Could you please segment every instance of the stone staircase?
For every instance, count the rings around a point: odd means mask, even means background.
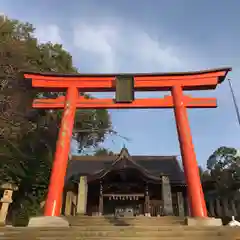
[[[45,240],[72,240],[76,239],[83,240],[121,240],[139,240],[143,239],[152,240],[200,240],[240,240],[240,228],[231,228],[226,226],[220,227],[191,227],[184,225],[184,219],[176,217],[149,217],[124,218],[100,217],[76,216],[78,217],[69,217],[68,219],[70,223],[70,228],[26,228],[28,227],[23,228],[5,227],[0,228],[0,240],[30,240],[34,239]]]

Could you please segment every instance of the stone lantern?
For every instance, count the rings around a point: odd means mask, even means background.
[[[0,200],[0,225],[5,225],[5,223],[8,211],[9,206],[12,202],[12,199],[13,191],[17,191],[18,189],[18,187],[12,184],[8,183],[3,183],[5,184],[0,185],[0,189],[3,189],[3,195],[1,199]]]

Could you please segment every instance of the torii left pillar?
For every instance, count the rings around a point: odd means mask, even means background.
[[[49,187],[48,189],[48,193],[45,205],[44,216],[60,216],[60,214],[62,203],[62,194],[64,186],[65,176],[67,167],[71,141],[74,123],[75,114],[76,110],[76,105],[79,94],[78,93],[78,89],[75,87],[69,87],[66,92],[65,105],[60,128],[59,131],[58,141],[57,142],[55,155],[52,168]]]

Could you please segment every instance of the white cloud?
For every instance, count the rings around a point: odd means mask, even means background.
[[[115,29],[110,26],[101,26],[93,27],[95,26],[90,27],[87,25],[83,24],[76,26],[78,27],[74,29],[74,45],[80,50],[88,52],[101,58],[102,63],[101,64],[101,69],[103,69],[103,71],[114,71],[115,67],[115,53],[114,44],[117,40],[118,34]]]
[[[37,26],[36,29],[35,34],[38,39],[39,42],[42,43],[52,42],[53,44],[58,43],[60,43],[60,45],[63,41],[60,35],[60,30],[58,26],[53,24],[49,24],[51,25],[47,25]]]
[[[153,38],[146,32],[139,28],[112,23],[110,24],[93,24],[79,23],[74,26],[73,44],[78,49],[80,54],[84,52],[88,54],[88,58],[98,59],[97,65],[92,66],[94,71],[103,72],[138,72],[163,71],[186,70],[193,64],[181,58],[179,49],[175,46],[170,45]]]
[[[153,72],[182,71],[194,69],[198,69],[198,63],[195,62],[185,54],[187,51],[171,44],[167,41],[167,37],[160,41],[159,39],[155,38],[139,27],[133,26],[125,26],[122,21],[120,25],[118,21],[113,20],[106,23],[99,23],[92,24],[87,21],[86,22],[82,21],[79,23],[74,25],[72,31],[72,42],[66,39],[67,38],[64,33],[58,26],[53,24],[36,26],[36,35],[40,43],[52,42],[52,43],[64,43],[64,48],[69,49],[75,61],[83,71],[94,72]]]

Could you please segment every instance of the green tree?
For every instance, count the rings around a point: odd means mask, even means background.
[[[100,148],[96,150],[94,154],[94,156],[110,156],[117,155],[115,153],[108,149],[104,148]]]
[[[198,167],[199,171],[199,175],[201,179],[202,179],[204,172],[203,168],[200,166]]]
[[[97,148],[99,144],[103,142],[105,139],[106,134],[110,134],[115,133],[112,129],[112,125],[110,119],[109,113],[105,110],[100,109],[96,110],[84,110],[78,111],[76,115],[77,115],[76,119],[81,119],[81,121],[76,121],[75,124],[75,139],[77,140],[79,153],[81,153],[87,148],[92,147]]]
[[[39,93],[29,85],[27,81],[20,79],[18,74],[19,70],[50,72],[76,73],[77,69],[73,65],[71,55],[63,49],[62,45],[49,43],[43,44],[39,44],[37,40],[34,36],[34,29],[32,25],[15,20],[0,18],[0,62],[1,66],[0,71],[0,152],[1,159],[0,166],[0,184],[7,181],[18,185],[19,189],[14,195],[14,201],[11,207],[14,216],[28,215],[35,215],[40,213],[40,203],[45,198],[47,189],[52,162],[61,116],[61,111],[55,111],[35,110],[31,108],[32,98],[43,97],[54,98],[65,93]],[[74,136],[79,143],[80,148],[95,146],[104,141],[105,136],[111,131],[111,124],[110,117],[106,110],[78,111],[76,116]],[[78,129],[85,130],[87,125],[88,127],[86,132],[77,131]],[[95,131],[94,139],[92,136]],[[98,127],[102,129],[97,131]]]
[[[215,188],[219,196],[220,195],[229,194],[240,188],[240,158],[237,154],[237,150],[235,148],[227,147],[223,146],[223,147],[218,148],[209,158],[207,162],[207,168],[209,172],[210,178],[215,184]]]
[[[201,166],[199,166],[199,174],[202,182],[206,182],[211,180],[211,177],[208,170],[205,169]]]

